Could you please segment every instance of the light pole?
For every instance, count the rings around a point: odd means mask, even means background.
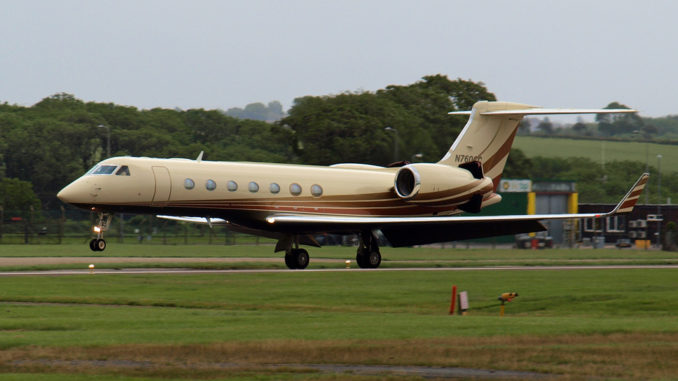
[[[110,148],[110,127],[106,125],[100,124],[96,127],[101,128],[105,128],[107,132],[107,157],[108,159],[111,155]]]
[[[662,155],[657,153],[658,165],[658,192],[657,215],[657,243],[660,248],[661,246],[661,221],[663,220],[661,216],[661,163]]]
[[[645,153],[646,158],[645,173],[649,173],[649,143],[646,137],[642,135],[640,130],[634,130],[633,132],[639,139],[642,138],[645,140]],[[646,205],[650,202],[648,201],[649,197],[649,187],[647,187],[643,193],[644,193],[644,197],[645,199],[644,204]]]
[[[398,134],[398,130],[392,127],[388,126],[383,130],[388,131],[393,131],[394,133],[394,153],[393,162],[397,162],[398,160],[398,138],[399,138]]]

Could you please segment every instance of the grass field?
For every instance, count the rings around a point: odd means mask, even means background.
[[[620,142],[610,141],[536,137],[526,136],[517,136],[513,146],[524,152],[526,156],[531,157],[539,156],[546,157],[585,157],[601,164],[604,150],[604,157],[606,162],[613,161],[629,161],[646,162],[646,158],[649,158],[649,165],[657,169],[657,154],[663,155],[661,167],[662,173],[678,172],[678,150],[676,146],[650,143],[634,142]]]
[[[678,374],[678,272],[674,269],[561,270],[525,270],[511,271],[341,271],[320,273],[299,271],[269,274],[151,275],[90,275],[59,277],[0,277],[0,367],[3,379],[24,380],[95,379],[235,379],[288,380],[385,379],[385,374],[320,370],[313,364],[433,366],[525,371],[577,379],[599,377],[605,379],[675,379]],[[673,254],[654,251],[588,250],[519,251],[515,250],[384,249],[384,253],[398,261],[434,259],[452,261],[577,261],[582,263],[643,258],[674,260]],[[73,255],[79,248],[35,247],[0,247],[0,255]],[[471,308],[467,316],[448,316],[451,285],[469,292]],[[270,246],[256,252],[247,248],[213,251],[211,247],[183,247],[184,251],[196,250],[226,257],[271,256]],[[514,290],[521,295],[506,306],[506,317],[499,317],[498,294]],[[341,259],[353,248],[314,249],[316,256]],[[115,255],[150,255],[154,252],[121,245]],[[390,374],[390,379],[420,379],[417,375]],[[181,247],[164,254],[179,256]]]

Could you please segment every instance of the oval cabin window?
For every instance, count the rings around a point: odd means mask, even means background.
[[[252,182],[249,183],[248,188],[250,192],[254,193],[258,192],[259,188],[258,184],[257,183],[252,181]]]
[[[236,182],[232,180],[229,180],[227,183],[227,189],[232,192],[237,190],[238,188],[238,186]]]
[[[193,180],[189,178],[186,178],[184,181],[184,187],[189,190],[194,188],[195,184]]]
[[[290,192],[291,194],[296,196],[301,194],[302,190],[301,186],[299,184],[295,183],[294,183],[290,185]]]
[[[320,185],[316,184],[313,184],[311,188],[311,194],[316,197],[318,197],[322,195],[323,191],[322,187]]]
[[[206,185],[205,183],[206,189],[209,191],[214,191],[212,190],[216,189],[216,185],[215,181],[211,180],[207,180]]]
[[[274,194],[276,194],[280,192],[280,186],[276,183],[271,183],[270,186],[270,192]]]

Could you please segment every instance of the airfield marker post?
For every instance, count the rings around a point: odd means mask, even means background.
[[[454,315],[456,302],[457,286],[453,284],[452,289],[451,302],[449,312],[450,315]]]
[[[468,295],[467,291],[462,291],[458,293],[459,314],[463,316],[465,316],[466,315],[469,308]]]

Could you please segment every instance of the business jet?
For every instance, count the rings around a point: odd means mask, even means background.
[[[169,219],[214,225],[225,224],[232,230],[277,239],[275,252],[285,252],[285,264],[291,269],[305,269],[309,263],[309,254],[300,245],[320,247],[313,235],[320,233],[357,234],[359,238],[356,260],[360,268],[377,268],[382,260],[377,238],[379,231],[395,247],[541,231],[545,230],[542,220],[604,217],[632,211],[648,179],[649,174],[642,174],[616,207],[607,213],[477,216],[479,210],[502,201],[496,191],[519,123],[525,115],[623,113],[636,112],[628,109],[549,109],[514,103],[479,101],[468,111],[449,112],[453,115],[469,115],[469,120],[444,157],[436,163],[402,163],[387,167],[352,163],[321,166],[242,162],[221,162],[202,160],[202,152],[196,160],[135,157],[115,157],[104,160],[60,191],[57,196],[64,202],[98,213],[98,222],[94,229],[97,237],[90,241],[90,249],[101,252],[107,247],[103,236],[114,213],[143,213]]]

